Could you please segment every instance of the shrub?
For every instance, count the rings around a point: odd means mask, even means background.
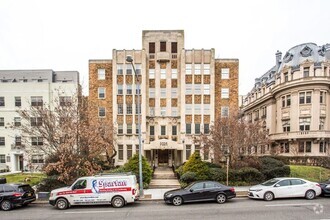
[[[260,160],[262,164],[261,165],[261,170],[262,172],[265,171],[271,170],[278,167],[283,167],[285,164],[281,161],[271,157],[261,157]]]
[[[123,171],[127,172],[131,172],[137,176],[137,177],[139,183],[139,156],[140,155],[136,154],[131,158],[130,158],[128,162],[124,164],[123,169]],[[142,156],[142,169],[143,181],[144,187],[148,187],[149,184],[151,180],[153,171],[151,167],[145,158],[145,157]]]
[[[192,182],[197,180],[196,174],[193,172],[188,171],[188,172],[185,173],[181,176],[180,181],[184,182],[184,183],[188,184]]]
[[[179,166],[181,167],[178,167],[175,171],[176,174],[178,179],[180,179],[180,178],[183,174],[183,166]]]
[[[209,179],[215,181],[221,182],[226,181],[226,170],[225,170],[218,168],[210,168],[209,173]]]
[[[262,173],[258,170],[254,168],[248,167],[247,167],[240,169],[238,172],[240,178],[243,182],[252,183],[256,183],[260,182],[264,180],[264,177]]]
[[[195,152],[195,153],[191,155],[189,159],[183,166],[183,173],[189,172],[194,172],[196,175],[197,180],[207,180],[209,176],[209,168],[206,163],[202,161],[199,153],[197,152]]]
[[[55,189],[67,186],[67,184],[58,180],[58,176],[54,176],[56,175],[52,176],[49,176],[41,181],[37,186],[37,191],[42,192],[49,192]]]
[[[210,168],[221,168],[221,165],[209,162],[205,161],[207,162],[203,162]]]
[[[264,171],[263,173],[266,179],[269,179],[279,177],[286,177],[290,176],[290,167],[288,166],[282,166],[284,167],[279,167],[269,170]]]

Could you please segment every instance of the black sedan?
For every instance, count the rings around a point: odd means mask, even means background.
[[[330,196],[330,180],[327,180],[329,181],[323,183],[319,183],[322,190],[322,191],[321,195],[324,196]]]
[[[226,186],[214,181],[200,181],[192,183],[185,188],[173,190],[169,191],[164,194],[164,202],[178,206],[184,203],[190,202],[209,201],[216,201],[221,204],[225,202],[229,199],[236,197],[235,188]]]
[[[25,206],[32,202],[36,200],[36,197],[35,192],[29,184],[0,184],[0,208],[5,211],[7,211],[15,207],[16,206]]]

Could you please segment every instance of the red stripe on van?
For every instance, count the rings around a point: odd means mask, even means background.
[[[93,193],[91,189],[80,189],[78,190],[58,192],[57,195],[62,195],[79,194],[84,194]],[[113,192],[120,192],[131,191],[131,187],[122,187],[120,188],[108,188],[100,189],[99,191],[100,193]]]

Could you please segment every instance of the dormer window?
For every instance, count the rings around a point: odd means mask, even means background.
[[[300,52],[300,54],[304,57],[306,57],[311,56],[312,50],[311,48],[306,45]]]

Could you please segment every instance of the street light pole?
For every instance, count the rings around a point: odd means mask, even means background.
[[[142,146],[141,127],[141,110],[140,99],[141,95],[140,84],[139,78],[136,72],[135,66],[134,66],[132,57],[131,56],[127,56],[126,61],[130,63],[131,63],[134,73],[135,77],[138,94],[137,105],[139,106],[137,107],[138,113],[138,131],[139,149],[139,180],[140,192],[140,196],[143,196],[143,184],[142,165]]]

